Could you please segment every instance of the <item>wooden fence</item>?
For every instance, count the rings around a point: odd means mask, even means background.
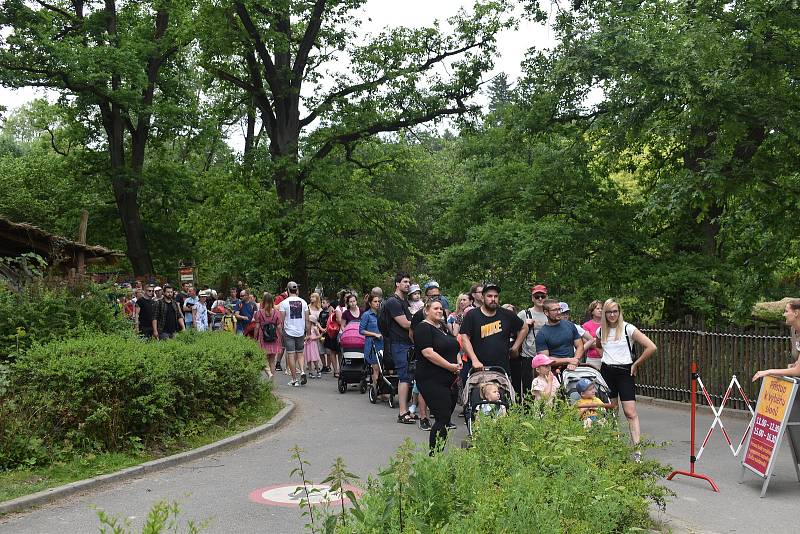
[[[642,366],[637,377],[637,394],[671,400],[689,402],[690,390],[690,363],[693,358],[698,363],[700,376],[714,403],[719,405],[734,373],[751,401],[756,403],[759,385],[751,382],[752,375],[759,369],[786,367],[791,360],[789,327],[753,328],[736,327],[718,328],[700,328],[689,325],[655,325],[640,327],[658,346],[658,352]],[[746,409],[746,405],[737,391],[729,400],[727,406],[736,409]],[[707,403],[698,390],[698,403]]]

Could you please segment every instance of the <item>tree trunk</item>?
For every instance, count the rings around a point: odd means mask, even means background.
[[[113,169],[112,186],[120,218],[126,238],[127,254],[136,277],[143,277],[153,273],[153,266],[140,216],[138,201],[138,183],[134,180],[129,179],[126,169]]]

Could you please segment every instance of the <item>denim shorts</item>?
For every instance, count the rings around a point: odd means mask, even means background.
[[[292,336],[284,334],[283,338],[283,342],[286,352],[304,352],[304,336]]]
[[[398,375],[399,382],[403,383],[412,384],[413,378],[409,370],[408,359],[408,355],[412,345],[405,343],[396,341],[391,343],[390,348],[395,369]]]

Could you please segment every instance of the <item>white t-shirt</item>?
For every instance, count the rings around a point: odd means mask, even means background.
[[[623,321],[623,328],[619,339],[613,339],[618,329],[613,329],[609,334],[607,339],[603,343],[602,330],[600,327],[597,331],[597,337],[601,340],[603,352],[601,362],[610,365],[627,365],[633,362],[630,348],[634,345],[633,336],[637,329],[634,325]],[[627,341],[630,340],[630,347]]]
[[[305,334],[305,324],[308,313],[308,304],[303,298],[291,295],[279,303],[278,309],[285,315],[283,322],[283,330],[286,335],[293,337],[303,337]]]

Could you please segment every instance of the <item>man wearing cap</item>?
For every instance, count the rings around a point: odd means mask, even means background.
[[[547,317],[544,312],[543,303],[547,296],[547,287],[541,284],[536,284],[531,290],[531,296],[532,306],[518,313],[518,317],[526,323],[528,331],[521,348],[521,359],[517,362],[512,362],[511,376],[515,389],[519,386],[519,390],[526,392],[530,390],[533,379],[533,370],[530,364],[532,360],[537,354],[535,336],[547,322]]]
[[[160,286],[155,286],[154,291],[154,295],[153,300],[157,302],[158,301],[162,300],[164,292],[163,288]]]
[[[548,319],[548,323],[542,327],[536,336],[536,344],[537,352],[550,356],[554,361],[553,365],[560,366],[566,365],[569,370],[575,369],[583,354],[583,342],[574,324],[568,321],[561,321],[561,307],[558,301],[551,299],[546,299],[543,304],[544,310]]]
[[[493,366],[502,367],[506,372],[510,372],[510,365],[509,358],[519,358],[520,347],[527,334],[527,324],[512,312],[499,306],[499,286],[494,283],[484,283],[482,294],[483,304],[466,315],[459,332],[462,336],[463,349],[469,358],[473,369],[480,370],[485,366]],[[515,335],[515,340],[512,346],[511,339]]]
[[[568,303],[564,302],[558,302],[561,310],[561,322],[565,321],[573,324],[582,340],[584,354],[591,348],[593,348],[595,343],[595,338],[580,325],[571,321],[570,314],[570,309]]]
[[[288,297],[282,300],[278,308],[281,315],[283,330],[283,344],[286,355],[286,361],[291,377],[290,386],[298,387],[307,383],[307,377],[305,372],[304,343],[306,332],[310,332],[310,321],[308,303],[298,296],[298,284],[292,281],[287,284]],[[297,377],[299,370],[299,382]]]

